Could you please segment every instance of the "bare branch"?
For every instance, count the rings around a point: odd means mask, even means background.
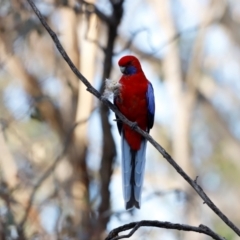
[[[172,229],[182,231],[189,231],[201,233],[209,236],[216,240],[223,240],[225,239],[214,232],[209,228],[207,226],[203,225],[202,224],[197,227],[188,225],[180,224],[173,224],[175,223],[156,221],[145,220],[143,221],[138,222],[134,222],[118,227],[111,231],[105,240],[116,240],[130,237],[141,227],[155,227],[159,228]],[[118,236],[119,233],[131,229],[131,230],[128,234],[124,235]]]
[[[213,203],[200,186],[183,171],[183,170],[172,158],[161,145],[158,144],[149,134],[138,127],[134,129],[136,131],[148,140],[162,155],[183,178],[187,181],[203,200],[230,228],[240,237],[240,230],[233,222],[229,220],[225,214],[221,212],[219,208]],[[101,101],[113,111],[115,112],[121,121],[130,126],[132,126],[133,123],[126,118],[111,102],[101,97],[101,95],[87,80],[78,70],[74,65],[69,57],[66,53],[58,39],[56,35],[49,26],[35,5],[31,0],[27,0],[43,25],[47,31],[48,31],[54,42],[59,51],[72,70],[76,75],[86,86],[88,91],[98,98]]]

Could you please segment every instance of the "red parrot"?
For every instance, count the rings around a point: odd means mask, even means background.
[[[117,93],[114,94],[114,103],[123,115],[124,115],[131,121],[137,124],[142,130],[149,132],[152,127],[154,122],[155,106],[154,93],[152,85],[146,78],[139,61],[136,57],[129,55],[121,58],[118,63],[120,69],[123,74],[119,82],[120,86]],[[135,207],[140,209],[142,187],[143,183],[145,165],[146,153],[146,139],[127,125],[117,120],[118,129],[121,136],[122,165],[123,190],[126,210]]]

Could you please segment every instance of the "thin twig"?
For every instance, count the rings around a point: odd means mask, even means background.
[[[240,237],[240,230],[233,222],[228,219],[226,215],[222,213],[218,207],[213,203],[200,186],[191,179],[166,151],[163,147],[156,142],[149,134],[138,127],[137,126],[134,130],[140,134],[148,140],[162,155],[183,178],[187,181],[203,200],[230,228]],[[42,24],[48,32],[52,38],[57,48],[71,69],[76,75],[86,86],[88,91],[95,96],[106,105],[114,112],[116,113],[120,120],[121,120],[127,125],[131,126],[134,124],[126,118],[111,102],[101,97],[101,95],[76,68],[59,41],[57,36],[54,32],[49,26],[40,12],[32,1],[33,0],[27,0],[31,6],[33,10],[38,17]]]
[[[117,240],[130,237],[141,227],[155,227],[159,228],[172,229],[182,231],[189,231],[201,233],[209,236],[216,240],[225,240],[225,239],[214,232],[209,228],[207,226],[203,225],[202,224],[197,227],[188,225],[171,223],[170,222],[152,221],[145,220],[143,221],[137,222],[133,222],[119,227],[112,230],[106,238],[105,240]],[[127,234],[118,236],[119,233],[131,229],[131,231]]]

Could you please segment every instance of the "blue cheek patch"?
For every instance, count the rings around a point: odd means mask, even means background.
[[[136,73],[137,71],[137,69],[133,66],[127,66],[125,71],[127,75],[131,75]]]

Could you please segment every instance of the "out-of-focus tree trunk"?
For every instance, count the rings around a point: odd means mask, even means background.
[[[17,171],[17,167],[14,159],[7,145],[5,140],[3,127],[0,126],[0,169],[2,176],[1,177],[7,184],[10,188],[15,187],[18,182],[17,176],[18,172]]]
[[[166,53],[164,57],[163,67],[163,71],[172,101],[174,111],[173,116],[174,121],[172,123],[173,130],[172,131],[172,145],[173,157],[192,178],[196,178],[196,173],[192,162],[191,155],[190,132],[191,128],[192,116],[197,96],[196,89],[197,81],[200,81],[200,77],[202,53],[202,49],[206,26],[209,24],[210,18],[212,15],[207,12],[203,19],[203,24],[200,28],[199,33],[194,44],[191,57],[192,61],[190,62],[188,70],[186,74],[186,79],[183,79],[184,74],[182,73],[181,66],[181,59],[178,44],[176,41],[169,44],[169,45],[166,49]],[[159,21],[164,30],[166,38],[169,39],[176,35],[176,29],[172,13],[172,7],[170,1],[165,0],[160,2],[154,0],[153,3],[154,9],[158,9]],[[189,197],[186,207],[187,218],[188,223],[194,225],[199,224],[201,217],[200,218],[201,213],[195,211],[194,205],[194,192],[189,187],[187,183],[181,181],[179,187],[185,191]],[[188,239],[202,239],[202,236],[189,233],[184,235]]]
[[[74,174],[71,185],[71,189],[75,211],[74,222],[77,236],[78,236],[82,239],[89,239],[91,232],[89,196],[89,179],[86,161],[88,144],[87,139],[87,132],[88,122],[87,122],[77,127],[74,133],[68,155],[69,155],[69,159],[73,166]],[[94,73],[96,46],[83,38],[87,30],[91,36],[91,37],[96,38],[97,32],[95,27],[96,25],[96,16],[88,20],[84,15],[79,18],[72,9],[65,7],[60,7],[58,14],[60,14],[62,24],[57,23],[61,26],[60,38],[64,47],[75,65],[80,68],[80,70],[85,77],[91,82],[93,81]],[[71,90],[73,91],[67,91],[68,94],[65,108],[67,113],[70,105],[70,107],[72,114],[71,124],[87,118],[91,114],[92,106],[92,97],[86,90],[82,83],[80,83],[76,77],[67,66],[66,71],[68,84],[70,80]]]
[[[34,103],[34,107],[38,109],[40,113],[42,118],[48,123],[51,128],[55,130],[58,135],[62,137],[64,136],[64,130],[61,115],[57,108],[53,105],[49,98],[45,97],[43,93],[40,85],[37,79],[32,75],[28,73],[23,64],[23,61],[16,55],[12,55],[6,51],[9,48],[5,48],[6,43],[2,41],[0,37],[0,45],[1,53],[0,51],[1,58],[5,60],[5,69],[10,73],[15,80],[18,80],[25,90],[28,95],[33,99]],[[4,147],[6,146],[3,141],[1,145],[3,149],[1,150],[6,153],[1,156],[4,156],[4,164],[1,166],[6,170],[4,170],[7,178],[5,179],[7,183],[10,187],[16,187],[17,180],[18,176],[16,165],[13,158],[9,154]],[[25,188],[24,190],[18,191],[16,195],[12,194],[15,198],[24,208],[27,204],[31,191],[29,188]],[[38,214],[38,210],[32,209],[29,214],[29,218],[34,220],[34,222],[39,224]],[[19,229],[19,230],[24,236],[24,229]],[[4,140],[3,135],[0,141]],[[8,158],[8,161],[5,159]],[[40,230],[40,226],[38,229]]]
[[[87,173],[88,171],[86,162],[88,145],[87,136],[88,124],[88,120],[86,122],[77,127],[75,131],[74,137],[76,144],[76,148],[78,152],[79,159],[78,160],[82,169],[81,173],[85,183],[81,184],[74,185],[73,191],[76,198],[75,203],[81,210],[82,215],[84,219],[80,224],[83,224],[87,230],[87,234],[82,239],[90,239],[92,233],[92,229],[90,215],[90,210],[91,208],[89,200],[89,181]],[[95,75],[95,67],[96,53],[97,49],[95,44],[85,38],[86,33],[90,39],[96,39],[98,34],[96,26],[97,24],[97,19],[95,15],[91,15],[89,19],[85,14],[79,17],[80,32],[79,30],[78,34],[78,38],[80,42],[80,52],[79,67],[81,72],[89,81],[92,85]],[[78,99],[76,113],[76,122],[86,119],[90,116],[93,106],[93,99],[92,95],[87,92],[84,84],[80,82],[78,92]],[[81,231],[79,228],[79,236],[82,236]],[[82,197],[84,201],[79,201]],[[87,193],[83,195],[83,191]]]
[[[101,196],[100,204],[98,208],[98,213],[97,226],[94,233],[93,239],[103,239],[106,228],[110,218],[109,212],[111,207],[110,204],[110,191],[109,187],[113,170],[113,164],[115,160],[116,156],[116,148],[111,130],[111,124],[109,121],[109,109],[105,105],[101,105],[100,113],[101,115],[101,121],[103,134],[103,138],[102,155],[100,171],[100,180],[101,184],[100,189],[100,198]],[[112,67],[112,60],[114,52],[114,46],[117,36],[117,30],[123,15],[123,0],[121,0],[118,2],[111,1],[112,9],[113,9],[111,17],[107,23],[107,39],[104,60],[101,90],[101,94],[104,90],[106,78],[110,78]]]
[[[183,81],[181,68],[180,55],[178,46],[177,42],[171,42],[166,49],[166,53],[164,57],[163,68],[163,73],[171,96],[173,108],[173,117],[174,121],[172,123],[173,130],[172,133],[172,150],[174,159],[176,159],[185,171],[192,176],[193,172],[190,154],[189,135],[190,120],[191,118],[192,104],[186,101],[186,94],[185,90],[183,86]],[[158,10],[159,21],[165,33],[166,39],[169,39],[176,35],[176,31],[174,21],[171,12],[171,6],[169,1],[165,0],[161,2],[156,1],[152,1],[153,8]]]
[[[98,32],[96,27],[97,25],[97,16],[92,14],[89,18],[85,15],[79,17],[80,19],[80,29],[79,33],[80,45],[80,70],[83,75],[88,79],[91,84],[93,84],[93,80],[95,76],[95,66],[97,46],[88,39],[97,39]],[[86,91],[86,87],[80,81],[79,88],[78,101],[78,105],[76,115],[76,121],[88,118],[91,113],[93,104],[92,103],[93,99],[91,94]],[[88,122],[85,123],[76,128],[75,136],[81,144],[80,148],[86,148],[88,144],[87,141],[87,130]]]
[[[80,63],[79,54],[78,29],[78,18],[76,14],[70,7],[60,6],[54,12],[51,18],[54,28],[64,48],[71,59],[75,66],[79,67]],[[64,60],[60,56],[60,62],[56,68],[58,73],[58,77],[62,80],[64,86],[62,90],[60,101],[61,109],[64,123],[67,127],[71,126],[75,119],[76,113],[78,96],[79,86],[79,81],[75,75],[71,70]]]

